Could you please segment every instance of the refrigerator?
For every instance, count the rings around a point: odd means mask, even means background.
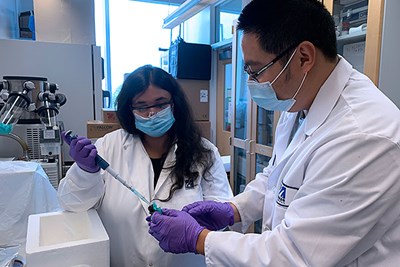
[[[3,80],[3,76],[21,76],[44,77],[50,82],[58,84],[59,88],[58,92],[63,94],[67,97],[67,102],[60,109],[58,120],[61,121],[65,129],[70,129],[76,134],[86,136],[86,125],[88,120],[101,120],[102,105],[102,63],[100,47],[92,45],[61,43],[42,42],[26,40],[22,40],[0,39],[0,81]],[[20,149],[18,144],[9,139],[0,137],[0,157],[6,157],[16,149]],[[72,161],[68,153],[69,149],[65,143],[62,148],[62,154],[63,162]]]

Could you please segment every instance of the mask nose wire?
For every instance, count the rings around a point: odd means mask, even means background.
[[[275,82],[286,69],[290,63],[295,54],[297,50],[297,48],[296,48],[285,65],[283,68],[278,74],[275,78],[271,83],[271,85]]]

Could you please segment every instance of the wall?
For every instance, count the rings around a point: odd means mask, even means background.
[[[7,39],[18,38],[17,15],[16,1],[14,0],[1,0],[0,3],[0,39]]]
[[[33,0],[34,2],[36,37],[37,41],[66,43],[83,44],[95,44],[95,31],[94,8],[94,0],[45,0]]]
[[[94,7],[94,0],[29,0],[0,0],[0,39],[19,39],[18,16],[19,12],[34,10],[35,19],[36,37],[37,41],[64,43],[87,44],[95,44],[95,30]]]
[[[211,15],[210,6],[197,14],[184,23],[183,37],[186,42],[206,44],[210,44],[210,40],[211,36],[210,32],[211,28]]]
[[[18,7],[17,5],[17,10],[20,12],[29,11],[33,10],[33,0],[19,0],[18,4],[17,2]]]
[[[398,28],[399,22],[400,0],[386,0],[385,3],[383,23],[380,70],[379,73],[379,87],[400,109],[400,98],[399,81],[398,79],[400,67],[400,53],[399,49],[400,45],[400,32]]]

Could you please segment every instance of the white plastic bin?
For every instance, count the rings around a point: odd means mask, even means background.
[[[29,215],[26,248],[26,264],[30,267],[45,267],[49,266],[66,267],[76,266],[97,267],[109,267],[110,263],[109,254],[109,238],[99,217],[95,210],[90,210],[86,212],[76,213],[64,211]]]

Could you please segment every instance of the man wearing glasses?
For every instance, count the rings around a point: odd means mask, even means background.
[[[239,18],[238,29],[243,31],[242,47],[246,71],[249,75],[248,86],[253,101],[263,109],[282,111],[277,128],[273,154],[268,166],[247,185],[245,191],[224,204],[204,201],[188,205],[181,211],[167,211],[165,215],[154,214],[150,225],[150,233],[158,239],[163,250],[179,253],[190,252],[204,254],[207,266],[396,266],[400,261],[400,161],[400,111],[387,97],[383,95],[367,77],[357,71],[343,58],[337,55],[335,29],[332,17],[318,0],[253,0],[243,10]],[[222,232],[214,231],[240,222],[243,232],[253,223],[262,218],[262,234],[244,234],[228,231]],[[184,243],[195,243],[196,250],[185,250]],[[302,123],[298,123],[299,113],[304,113]]]

